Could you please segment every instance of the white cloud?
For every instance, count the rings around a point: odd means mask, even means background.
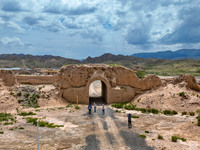
[[[174,49],[179,47],[183,48],[188,46],[184,45],[189,39],[180,40],[183,34],[183,30],[188,30],[189,21],[193,20],[193,26],[189,29],[199,29],[200,20],[190,17],[185,18],[180,16],[180,13],[191,13],[191,11],[182,11],[183,9],[188,10],[193,10],[193,7],[200,8],[200,2],[193,0],[188,1],[180,0],[152,0],[150,3],[149,0],[115,0],[111,1],[107,0],[39,0],[0,0],[0,38],[2,38],[1,43],[8,45],[12,43],[18,44],[21,48],[22,52],[27,50],[25,44],[20,39],[25,39],[26,43],[30,43],[35,46],[31,49],[33,54],[37,48],[38,53],[45,49],[47,53],[49,48],[54,48],[58,47],[60,53],[71,50],[77,57],[86,57],[91,54],[85,53],[81,53],[86,56],[78,56],[80,51],[86,51],[93,53],[93,57],[97,53],[94,48],[98,47],[98,54],[101,48],[103,52],[112,52],[116,50],[119,54],[121,48],[121,53],[129,54],[143,50],[157,50]],[[176,41],[171,38],[172,42],[169,44],[160,40],[167,35],[176,35]],[[62,43],[52,42],[42,38],[54,39],[58,39],[62,37]],[[199,11],[193,11],[191,16],[198,16]],[[189,37],[200,37],[194,35],[199,32],[194,32],[187,31],[195,36],[191,35]],[[190,47],[196,47],[200,43],[195,43]],[[76,43],[76,47],[72,44],[69,43]],[[9,5],[12,1],[14,5]],[[70,46],[65,47],[66,43]],[[14,52],[15,47],[12,47]],[[87,49],[94,49],[90,51]],[[21,47],[24,45],[24,49]]]
[[[11,38],[7,37],[3,37],[1,40],[1,41],[4,45],[15,44],[22,46],[24,46],[24,44],[21,40],[20,38],[16,37]]]

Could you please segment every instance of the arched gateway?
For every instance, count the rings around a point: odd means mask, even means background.
[[[150,75],[143,79],[139,79],[132,70],[126,68],[121,66],[112,66],[101,64],[88,64],[84,65],[67,65],[61,68],[59,73],[56,77],[56,84],[60,89],[62,97],[68,101],[75,103],[78,95],[79,103],[83,103],[88,104],[89,102],[89,89],[90,85],[93,81],[100,80],[102,83],[103,97],[105,98],[105,102],[109,104],[116,102],[127,102],[133,99],[136,95],[144,92],[145,91],[155,87],[161,85],[161,79],[154,75]]]

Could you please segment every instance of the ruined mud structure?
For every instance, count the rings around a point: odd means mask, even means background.
[[[141,94],[148,90],[150,90],[162,85],[163,83],[160,78],[154,75],[149,75],[143,79],[139,79],[132,70],[126,68],[121,66],[112,66],[100,64],[88,64],[84,65],[71,65],[63,66],[60,71],[57,75],[33,76],[29,76],[15,75],[12,71],[0,70],[0,78],[7,86],[11,86],[17,84],[52,84],[58,88],[60,92],[60,96],[67,101],[71,102],[76,103],[77,95],[79,103],[86,104],[90,103],[89,90],[90,85],[93,81],[100,80],[102,84],[102,99],[108,104],[116,102],[127,102],[132,100],[136,95]],[[200,91],[200,89],[194,77],[185,75],[173,80],[174,84],[180,82],[183,80],[187,82],[189,88]]]
[[[115,102],[126,102],[131,100],[138,94],[155,87],[161,85],[161,81],[156,75],[151,75],[142,80],[137,77],[133,71],[124,67],[118,66],[99,65],[68,65],[61,68],[60,73],[56,78],[56,83],[60,88],[62,97],[67,100],[72,102],[76,102],[76,96],[78,96],[80,103],[89,103],[89,87],[92,82],[98,80],[102,81],[102,95],[105,102],[109,104]]]

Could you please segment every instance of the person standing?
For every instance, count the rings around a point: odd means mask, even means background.
[[[132,125],[131,120],[132,116],[129,112],[127,116],[128,116],[128,128],[132,128]]]
[[[102,113],[104,116],[105,112],[105,107],[103,103],[102,108]]]
[[[97,108],[96,104],[94,102],[94,112],[96,112],[96,108]]]
[[[91,114],[91,111],[92,107],[90,103],[88,106],[89,114]]]

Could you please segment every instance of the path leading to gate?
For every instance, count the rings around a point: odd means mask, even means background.
[[[128,129],[127,126],[127,122],[122,121],[117,118],[114,116],[114,112],[110,107],[106,107],[106,110],[104,116],[102,113],[101,108],[98,108],[96,113],[95,114],[92,110],[92,114],[87,114],[87,115],[92,121],[93,126],[92,127],[89,131],[89,135],[85,138],[86,142],[87,146],[86,144],[85,150],[130,150],[128,149],[135,150],[152,150],[154,149],[146,145],[146,143],[144,139],[138,136],[138,134],[134,132],[134,124],[132,129]]]

